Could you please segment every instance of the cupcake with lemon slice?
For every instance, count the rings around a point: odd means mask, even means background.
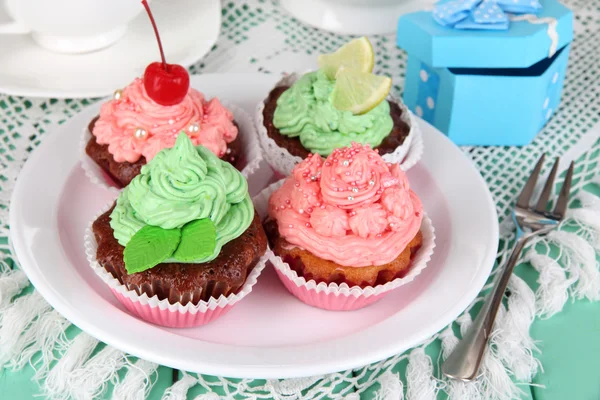
[[[354,142],[368,145],[379,152],[387,162],[400,163],[403,169],[408,169],[418,161],[422,152],[422,143],[413,117],[401,101],[390,96],[392,81],[388,76],[373,75],[374,53],[368,38],[363,37],[349,42],[333,53],[318,56],[319,69],[302,75],[292,74],[281,79],[265,100],[259,104],[257,111],[257,128],[265,159],[275,171],[288,176],[296,165],[310,154],[317,154],[326,157],[338,148],[349,146]]]

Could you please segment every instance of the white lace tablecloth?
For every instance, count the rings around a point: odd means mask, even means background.
[[[514,233],[508,212],[533,165],[542,153],[563,158],[562,167],[576,159],[576,171],[569,219],[561,230],[529,249],[524,256],[539,273],[538,286],[534,292],[524,280],[514,276],[510,283],[510,295],[500,312],[490,348],[483,364],[483,376],[477,381],[469,384],[447,381],[435,372],[436,353],[445,358],[459,339],[455,332],[464,330],[471,322],[470,309],[481,302],[481,295],[456,322],[420,346],[389,359],[360,369],[311,378],[276,380],[240,380],[183,373],[182,378],[164,392],[164,399],[185,399],[188,393],[199,392],[197,399],[210,399],[218,397],[307,399],[328,397],[354,399],[374,390],[380,399],[434,399],[438,391],[444,391],[453,399],[509,399],[517,397],[520,390],[514,381],[529,382],[539,369],[534,343],[528,329],[535,317],[549,317],[560,311],[570,297],[600,300],[600,275],[595,254],[600,248],[600,200],[585,189],[587,184],[600,184],[597,174],[600,149],[600,0],[569,0],[564,2],[575,12],[575,32],[561,105],[552,119],[531,145],[524,147],[463,147],[488,183],[496,203],[501,229],[498,262],[502,264],[510,251]],[[8,208],[12,187],[23,163],[52,127],[65,121],[96,100],[81,99],[67,100],[23,98],[0,95],[0,319],[0,366],[16,369],[34,366],[43,392],[51,398],[94,398],[110,387],[112,397],[122,399],[143,399],[157,377],[157,365],[131,357],[71,328],[65,336],[70,324],[34,292],[13,258],[9,244]],[[191,68],[191,73],[218,72],[254,72],[275,73],[304,70],[315,67],[317,54],[333,51],[350,38],[308,27],[288,16],[274,0],[247,0],[243,1],[223,1],[223,19],[221,36],[211,52]],[[394,95],[401,95],[407,56],[397,48],[394,36],[376,36],[370,38],[376,51],[376,71],[394,78]]]

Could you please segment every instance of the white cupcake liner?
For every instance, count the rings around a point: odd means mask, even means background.
[[[388,96],[387,100],[395,103],[401,108],[402,112],[401,119],[409,125],[410,129],[409,133],[402,144],[391,153],[386,154],[382,156],[386,162],[399,163],[405,171],[415,165],[421,157],[423,152],[423,143],[419,126],[415,117],[405,105],[398,99],[392,96]],[[264,154],[265,161],[277,172],[285,176],[290,175],[295,165],[302,161],[300,157],[294,156],[286,149],[277,145],[275,141],[269,137],[264,122],[263,113],[266,99],[257,104],[255,119],[258,138]],[[300,75],[296,73],[292,73],[281,78],[274,87],[275,88],[282,86],[291,86],[299,79]]]
[[[139,295],[134,290],[130,290],[96,261],[97,243],[91,227],[93,222],[112,207],[112,202],[93,218],[86,229],[84,236],[84,245],[86,256],[90,266],[94,271],[109,287],[118,300],[134,315],[152,323],[165,326],[182,328],[203,325],[225,314],[233,306],[251,292],[259,277],[272,255],[269,248],[249,274],[242,288],[236,293],[226,296],[222,295],[217,299],[211,298],[207,301],[201,301],[196,305],[188,302],[185,306],[180,303],[170,303],[167,299],[159,300],[157,295],[150,297],[146,294]]]
[[[255,130],[255,125],[250,115],[240,107],[230,102],[222,101],[223,106],[231,111],[239,128],[238,134],[241,138],[243,151],[242,156],[246,164],[240,172],[246,179],[257,171],[263,158],[262,151]],[[122,189],[113,180],[96,162],[89,157],[85,151],[86,146],[92,136],[86,124],[82,134],[82,138],[80,144],[80,155],[81,165],[87,177],[95,184],[114,192],[118,192]]]
[[[411,282],[426,268],[435,248],[435,232],[430,218],[424,213],[421,226],[421,232],[423,236],[422,244],[412,260],[409,271],[404,277],[395,279],[382,285],[363,288],[356,286],[350,287],[344,283],[340,285],[333,283],[328,284],[324,282],[318,283],[314,280],[307,281],[304,277],[298,275],[296,271],[292,270],[288,264],[272,252],[269,260],[275,269],[281,281],[290,293],[309,305],[323,309],[339,311],[347,311],[359,309],[375,302],[393,290],[399,287]],[[273,192],[280,188],[284,180],[280,180],[267,187],[253,199],[257,211],[263,220],[268,216],[268,201]]]

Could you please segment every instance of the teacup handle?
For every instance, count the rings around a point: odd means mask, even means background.
[[[17,22],[9,22],[1,24],[0,25],[0,34],[25,34],[30,32],[31,30],[27,27]]]
[[[21,23],[16,21],[19,9],[20,4],[19,4],[18,0],[0,0],[0,8],[4,7],[8,14],[9,18],[13,20],[8,22],[0,23],[0,34],[24,34],[28,33],[32,30]]]

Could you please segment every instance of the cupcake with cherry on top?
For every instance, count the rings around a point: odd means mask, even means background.
[[[86,134],[84,167],[89,176],[100,183],[109,183],[119,188],[125,187],[160,150],[174,146],[178,133],[185,132],[195,146],[201,145],[207,148],[220,158],[242,171],[249,157],[244,142],[255,141],[254,127],[249,116],[235,106],[226,107],[216,98],[208,99],[199,91],[191,87],[189,73],[180,65],[167,63],[155,23],[146,1],[141,1],[147,10],[156,33],[162,61],[149,64],[142,78],[135,78],[132,83],[114,93],[113,97],[102,105],[99,115],[90,122]],[[249,122],[242,126],[250,132],[240,132],[241,122],[234,119],[234,112],[236,118],[240,117]]]

